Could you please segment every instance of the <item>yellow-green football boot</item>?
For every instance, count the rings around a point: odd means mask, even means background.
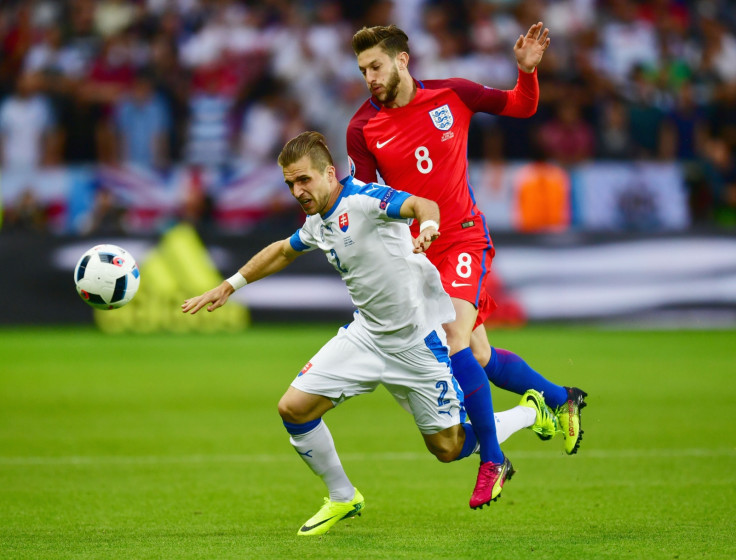
[[[549,440],[559,431],[560,431],[557,418],[545,403],[543,395],[536,390],[530,389],[521,397],[520,405],[533,409],[536,415],[535,422],[530,428],[543,440]]]
[[[583,435],[583,431],[581,427],[581,409],[586,406],[584,399],[588,394],[577,387],[566,387],[567,395],[567,401],[560,406],[554,411],[560,428],[563,431],[565,452],[570,455],[575,454],[579,447]]]
[[[361,493],[355,488],[355,497],[349,502],[336,502],[330,501],[328,497],[324,499],[324,504],[317,513],[304,523],[298,532],[298,536],[306,536],[321,535],[326,533],[339,521],[344,519],[361,515],[362,511],[365,507],[365,502]]]

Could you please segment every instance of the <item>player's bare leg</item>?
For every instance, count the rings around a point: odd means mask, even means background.
[[[465,431],[462,425],[458,424],[433,434],[422,434],[427,448],[440,462],[450,462],[461,458],[463,448],[466,438]],[[475,446],[470,451],[472,454]]]
[[[490,360],[492,351],[486,330],[483,324],[476,327],[472,332],[470,340],[470,346],[474,356],[481,366],[485,368]]]

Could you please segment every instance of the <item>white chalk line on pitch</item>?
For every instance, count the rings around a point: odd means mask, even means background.
[[[295,456],[292,452],[288,454],[222,455],[164,455],[76,456],[0,456],[0,466],[69,466],[193,464],[238,463],[269,463],[292,462]],[[718,449],[691,448],[687,449],[632,449],[610,450],[581,450],[573,460],[599,459],[643,459],[709,457],[736,457],[736,449]],[[429,452],[408,452],[402,453],[390,452],[382,453],[343,453],[339,455],[343,461],[408,461],[423,460],[430,457]],[[541,450],[539,451],[514,451],[512,457],[522,459],[541,459],[548,460],[557,456],[566,456],[562,450]]]

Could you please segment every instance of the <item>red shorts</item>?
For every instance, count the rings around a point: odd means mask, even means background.
[[[489,276],[492,262],[495,252],[490,237],[483,226],[480,219],[476,219],[474,227],[452,231],[441,230],[440,238],[429,249],[427,256],[439,271],[444,289],[452,297],[471,302],[478,310],[475,327],[483,323],[498,306],[486,289],[486,280]]]

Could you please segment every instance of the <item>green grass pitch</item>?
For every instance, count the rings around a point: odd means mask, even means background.
[[[526,429],[503,445],[518,471],[498,502],[477,512],[466,506],[477,472],[477,459],[442,465],[426,451],[411,419],[384,390],[345,403],[325,416],[351,480],[367,498],[364,516],[341,522],[322,538],[296,537],[297,528],[322,504],[323,485],[293,452],[276,410],[278,399],[304,363],[336,331],[336,327],[310,326],[258,326],[239,334],[106,336],[90,329],[5,329],[0,332],[0,558],[168,558],[470,559],[736,558],[732,529],[736,520],[736,335],[733,331],[633,332],[540,327],[490,333],[493,344],[515,350],[553,381],[582,386],[590,395],[583,416],[584,439],[578,456],[565,456],[560,437],[544,443]],[[518,396],[494,389],[494,404],[498,410],[516,405]]]

